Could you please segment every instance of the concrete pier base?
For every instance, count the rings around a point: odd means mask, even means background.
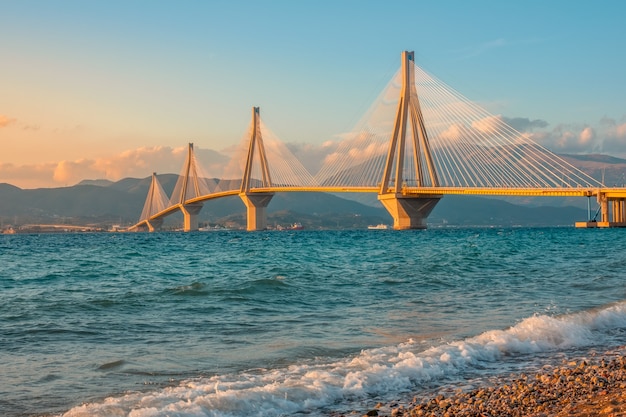
[[[406,196],[394,194],[379,194],[378,198],[393,218],[394,223],[393,228],[396,230],[419,229],[423,229],[427,228],[426,219],[442,196],[436,195],[424,197]]]
[[[598,222],[589,221],[585,222],[576,222],[575,225],[576,228],[622,228],[626,227],[626,222],[604,222],[600,221]]]
[[[163,222],[163,218],[158,218],[160,219],[157,219],[146,221],[146,224],[149,232],[152,232],[157,231],[161,229]]]
[[[247,231],[259,231],[267,229],[267,216],[266,209],[275,193],[241,193],[240,196],[247,208]]]
[[[186,232],[194,231],[198,231],[198,220],[197,216],[203,206],[202,204],[190,204],[188,205],[181,205],[181,210],[183,214],[184,220],[183,230]]]
[[[600,221],[575,222],[575,228],[622,228],[626,227],[626,198],[621,197],[611,198],[601,193],[598,196],[598,202],[600,206]]]

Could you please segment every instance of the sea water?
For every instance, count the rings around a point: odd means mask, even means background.
[[[0,235],[0,416],[60,415],[69,416],[318,416],[353,410],[363,412],[379,402],[400,401],[448,389],[469,389],[494,378],[626,344],[626,239],[625,230],[487,228],[483,229],[433,229],[417,231],[286,231],[248,233],[231,231],[179,233]]]

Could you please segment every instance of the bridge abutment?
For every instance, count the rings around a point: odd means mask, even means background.
[[[183,213],[184,221],[183,229],[185,232],[196,231],[198,230],[198,215],[203,206],[202,204],[189,204],[187,205],[181,204],[181,212]]]
[[[390,194],[379,194],[378,199],[392,216],[394,222],[393,227],[396,230],[419,229],[427,229],[426,219],[442,196],[438,195],[425,197],[419,197]]]
[[[267,229],[267,214],[266,209],[275,193],[241,193],[240,196],[247,208],[247,231],[259,231]]]

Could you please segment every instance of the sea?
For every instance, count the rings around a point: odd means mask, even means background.
[[[234,232],[78,233],[0,235],[0,415],[9,417],[40,416],[216,417],[361,415],[380,404],[401,404],[439,393],[467,390],[576,359],[599,355],[626,344],[626,230],[614,229],[534,228],[436,228],[408,231],[378,230]]]

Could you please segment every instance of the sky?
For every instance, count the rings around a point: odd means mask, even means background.
[[[71,186],[83,179],[143,178],[153,173],[179,173],[188,142],[193,142],[196,150],[215,160],[246,137],[252,106],[260,106],[263,120],[283,142],[315,149],[352,129],[399,67],[403,50],[415,51],[416,64],[492,113],[504,116],[518,130],[531,132],[538,142],[558,153],[603,153],[626,158],[626,3],[620,0],[588,2],[552,0],[501,1],[439,1],[297,0],[285,1],[141,0],[0,0],[0,182],[27,188]]]

